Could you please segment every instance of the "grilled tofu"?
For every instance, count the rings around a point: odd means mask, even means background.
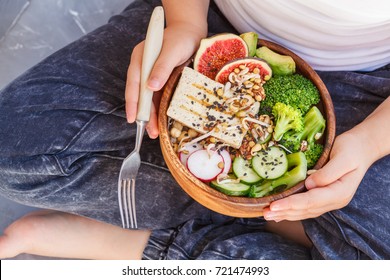
[[[235,114],[227,110],[226,97],[217,96],[217,90],[225,86],[213,80],[188,67],[185,67],[172,98],[170,105],[167,111],[167,115],[173,119],[203,134],[210,132],[211,135],[223,142],[235,148],[239,148],[247,131],[242,126],[240,118],[236,117]]]

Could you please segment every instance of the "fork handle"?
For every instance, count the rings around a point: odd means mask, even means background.
[[[148,28],[145,41],[142,63],[140,83],[140,87],[138,107],[137,114],[137,120],[145,121],[148,122],[150,118],[150,114],[152,102],[153,92],[146,85],[152,69],[161,51],[163,39],[164,25],[164,11],[162,6],[157,6],[154,10],[151,17]]]
[[[137,120],[136,122],[137,126],[137,130],[136,137],[135,146],[134,150],[139,153],[141,147],[144,134],[147,123],[148,122],[144,121]]]

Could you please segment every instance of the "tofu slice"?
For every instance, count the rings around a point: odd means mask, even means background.
[[[247,131],[243,127],[240,119],[226,109],[227,105],[225,104],[226,98],[218,96],[216,92],[219,87],[223,89],[224,85],[213,80],[188,67],[184,67],[182,74],[172,98],[170,105],[167,111],[167,115],[173,119],[180,122],[189,127],[203,134],[207,133],[211,130],[211,135],[223,142],[235,148],[239,148]]]

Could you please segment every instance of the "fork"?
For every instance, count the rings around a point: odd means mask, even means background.
[[[150,117],[153,93],[146,85],[146,83],[155,62],[160,53],[162,46],[164,27],[164,11],[162,6],[157,6],[153,11],[149,24],[146,36],[143,55],[140,82],[140,91],[136,121],[137,127],[135,147],[133,151],[124,159],[120,170],[118,182],[118,197],[119,207],[123,228],[137,228],[137,223],[135,203],[135,191],[136,179],[141,162],[140,154],[140,150],[145,129]]]

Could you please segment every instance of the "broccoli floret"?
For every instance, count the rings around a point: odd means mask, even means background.
[[[260,114],[270,114],[274,105],[279,102],[281,102],[300,110],[303,116],[314,105],[320,101],[320,95],[318,90],[314,84],[307,78],[299,74],[292,75],[284,75],[274,76],[263,85],[265,91],[266,97],[261,103]]]
[[[303,118],[303,130],[299,131],[295,131],[289,132],[284,134],[280,142],[284,147],[293,152],[302,151],[305,153],[308,163],[308,168],[312,168],[315,164],[322,153],[323,149],[323,145],[316,142],[323,135],[326,125],[326,121],[323,116],[319,109],[314,105],[306,114]]]
[[[292,130],[295,131],[301,131],[303,128],[303,119],[301,113],[296,109],[290,106],[279,102],[274,105],[272,109],[272,113],[275,119],[274,136],[274,140],[279,141],[285,133]]]
[[[303,152],[298,152],[287,155],[288,165],[288,170],[285,174],[278,178],[273,180],[266,180],[262,181],[259,185],[253,185],[250,190],[249,197],[262,197],[270,194],[277,188],[282,186],[286,189],[290,188],[294,186],[306,178],[307,170],[307,161],[305,156]]]
[[[314,167],[322,153],[324,148],[324,146],[318,143],[312,143],[314,144],[309,145],[306,151],[304,151],[305,156],[307,160],[307,168],[310,169]]]
[[[290,133],[286,133],[283,137],[278,143],[278,145],[280,145],[284,147],[287,151],[291,152],[291,153],[300,151],[301,149],[301,142],[295,138],[296,134]]]
[[[309,145],[315,142],[321,137],[324,132],[326,124],[326,121],[323,116],[319,109],[315,105],[303,116],[303,129],[298,131],[291,131],[285,134],[284,135],[281,143],[285,145],[285,146],[293,151],[297,151],[301,148],[302,141],[306,141]]]

